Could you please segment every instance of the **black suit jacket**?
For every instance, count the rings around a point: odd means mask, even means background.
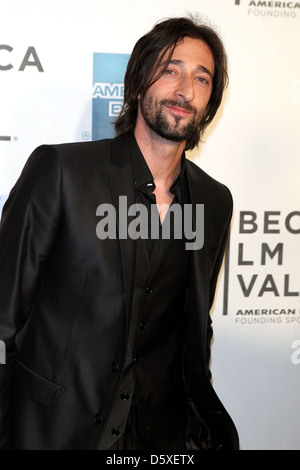
[[[0,367],[0,448],[10,447],[20,449],[96,449],[100,433],[99,427],[100,417],[107,415],[118,382],[126,344],[127,318],[120,317],[121,271],[123,266],[127,311],[131,305],[135,262],[135,241],[129,238],[119,240],[100,240],[96,235],[96,208],[103,203],[113,204],[118,210],[119,196],[127,196],[128,207],[135,202],[134,179],[127,134],[111,140],[40,147],[33,152],[3,209],[0,234],[0,339],[5,341],[7,352],[7,364]],[[182,370],[191,407],[197,419],[208,432],[210,448],[238,449],[238,438],[234,424],[218,398],[210,383],[209,360],[212,331],[209,313],[225,248],[232,211],[232,198],[227,188],[210,177],[191,162],[187,160],[187,177],[193,205],[205,204],[205,239],[203,249],[192,252],[191,274],[186,303],[187,331]]]

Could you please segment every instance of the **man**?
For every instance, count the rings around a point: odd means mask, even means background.
[[[187,18],[175,18],[160,22],[136,43],[126,71],[124,106],[116,125],[118,138],[96,142],[39,147],[30,157],[4,208],[0,234],[0,315],[1,337],[7,347],[7,364],[1,366],[1,447],[17,449],[130,449],[135,450],[238,449],[238,437],[233,423],[211,386],[209,367],[210,343],[212,333],[209,312],[226,243],[232,210],[232,198],[227,188],[214,180],[185,158],[184,150],[193,148],[218,109],[227,80],[226,57],[221,41],[214,31]],[[143,228],[150,236],[140,237],[134,210],[138,207],[158,216],[148,219]],[[195,227],[204,231],[204,243],[192,245],[189,233],[199,236]],[[180,232],[173,207],[182,209],[184,230]],[[112,229],[109,208],[116,210],[115,225]],[[200,227],[197,219],[204,206],[204,222]],[[169,228],[170,237],[163,236],[165,223]],[[128,229],[135,220],[136,231]],[[159,219],[158,232],[153,229]]]

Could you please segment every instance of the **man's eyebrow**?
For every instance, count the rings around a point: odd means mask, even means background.
[[[207,74],[213,79],[213,73],[208,69],[204,66],[201,65],[197,67],[197,69]]]
[[[180,65],[184,65],[185,63],[184,61],[173,59],[174,60],[166,61],[165,61],[161,63],[161,67],[165,67],[169,65],[169,64]],[[197,70],[198,70],[207,74],[213,79],[213,73],[203,65],[199,65],[198,67],[197,65]]]

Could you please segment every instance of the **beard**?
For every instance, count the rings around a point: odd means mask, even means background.
[[[160,136],[168,140],[179,142],[187,140],[191,138],[195,131],[197,131],[201,120],[201,117],[195,108],[184,102],[173,100],[156,100],[150,96],[140,101],[141,113],[147,125],[156,133]],[[185,119],[183,116],[175,116],[169,117],[164,114],[164,106],[173,106],[184,109],[191,113],[191,117],[188,123],[181,122]]]

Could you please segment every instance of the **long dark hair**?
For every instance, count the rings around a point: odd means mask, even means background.
[[[157,74],[160,63],[158,57],[168,53],[165,68],[167,67],[177,43],[185,37],[202,40],[208,45],[213,55],[215,67],[212,92],[206,111],[198,127],[186,144],[186,150],[192,149],[197,145],[204,130],[214,117],[221,103],[224,90],[228,83],[227,64],[226,53],[222,41],[216,32],[210,27],[204,24],[197,24],[195,19],[182,17],[184,18],[170,18],[155,25],[152,30],[138,40],[129,59],[124,81],[124,100],[121,112],[115,123],[115,129],[118,134],[134,130],[136,122],[139,98],[142,99],[150,86],[163,74],[165,69]]]

